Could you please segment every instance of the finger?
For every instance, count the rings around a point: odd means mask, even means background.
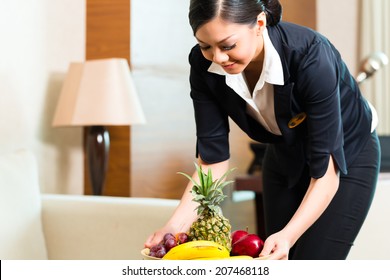
[[[149,248],[159,243],[162,239],[161,234],[158,232],[156,232],[149,236],[149,238],[147,240],[144,245],[145,247]]]
[[[150,235],[145,242],[144,245],[145,248],[150,248],[152,245],[155,234],[155,233],[151,235]]]
[[[282,260],[286,258],[282,255],[278,253],[273,253],[266,259],[269,260]]]
[[[260,257],[270,255],[274,249],[274,244],[269,242],[265,242],[264,245],[263,249],[262,250],[259,255]]]
[[[277,249],[273,251],[269,256],[269,257],[266,258],[269,260],[287,260],[288,258],[288,253],[287,253],[283,250]]]

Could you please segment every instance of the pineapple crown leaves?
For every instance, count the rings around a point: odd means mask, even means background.
[[[209,167],[207,174],[203,171],[202,167],[195,163],[194,162],[198,175],[199,179],[199,183],[194,180],[193,178],[186,174],[181,172],[177,173],[183,175],[186,177],[192,182],[193,186],[191,192],[193,196],[193,201],[200,203],[197,208],[198,214],[202,213],[205,209],[210,209],[212,213],[219,213],[220,209],[219,204],[227,197],[223,193],[222,189],[234,181],[224,181],[226,178],[235,168],[230,169],[226,172],[217,180],[213,181],[211,169]]]

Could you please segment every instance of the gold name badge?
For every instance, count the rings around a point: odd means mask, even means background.
[[[294,128],[300,124],[305,120],[307,115],[305,115],[307,114],[303,112],[301,113],[300,113],[293,117],[288,123],[288,127],[290,128]]]

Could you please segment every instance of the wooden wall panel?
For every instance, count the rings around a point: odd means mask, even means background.
[[[306,26],[313,29],[317,29],[317,0],[279,0],[283,7],[283,20],[285,21],[292,22],[297,24]]]
[[[130,0],[86,0],[86,60],[115,57],[126,58],[130,65]],[[130,196],[130,132],[130,126],[109,126],[108,128],[110,135],[110,150],[109,163],[103,195],[114,196]],[[85,159],[84,164],[85,169],[84,184],[84,194],[92,194],[90,185],[87,165]],[[83,135],[85,140],[86,129]]]
[[[130,0],[87,0],[86,53],[86,59],[91,59],[113,57],[127,58],[130,64]]]

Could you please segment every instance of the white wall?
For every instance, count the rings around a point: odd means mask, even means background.
[[[51,127],[51,122],[64,76],[70,61],[84,59],[84,44],[85,1],[75,0],[17,0],[0,0],[0,32],[1,36],[0,53],[0,125],[1,132],[0,147],[0,154],[23,148],[31,149],[35,153],[39,164],[41,188],[43,192],[54,193],[81,193],[83,179],[82,174],[81,130],[77,128],[61,129],[55,129]]]
[[[131,52],[132,65],[136,68],[159,65],[164,68],[168,68],[172,69],[179,68],[184,71],[188,69],[187,59],[190,49],[195,43],[187,17],[189,5],[189,1],[177,0],[167,0],[163,1],[155,0],[131,0]]]

